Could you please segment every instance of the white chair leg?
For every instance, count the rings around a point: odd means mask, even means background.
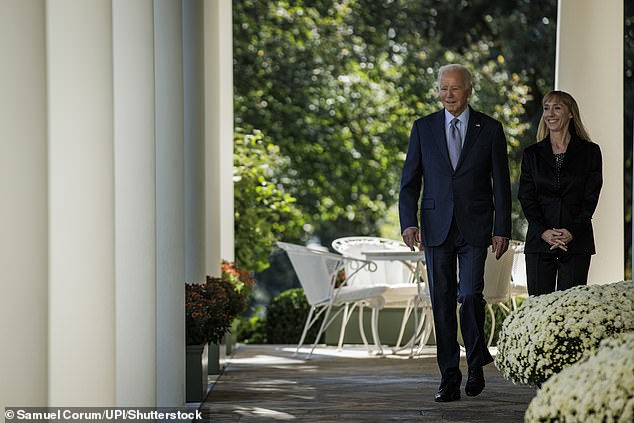
[[[420,335],[418,339],[419,346],[416,354],[420,354],[434,331],[433,314],[431,311],[431,308],[426,308],[422,314],[422,318],[424,322],[424,326]]]
[[[436,338],[436,334],[434,322],[433,317],[433,312],[430,306],[430,308],[427,313],[427,316],[429,320],[429,332],[426,339],[424,340],[424,344],[422,339],[421,337],[421,341],[418,352],[419,354],[421,353],[424,346],[426,345],[429,338],[433,333],[435,340]]]
[[[364,306],[362,302],[360,305],[359,303],[359,312],[358,310],[359,318],[359,329],[361,337],[365,347],[369,349],[369,346],[365,332],[364,325],[363,316],[363,312]]]
[[[491,318],[491,326],[489,339],[487,343],[487,347],[490,347],[494,336],[495,330],[495,313],[491,304],[487,304],[486,306],[490,314]]]
[[[332,304],[329,304],[326,309],[325,313],[324,318],[321,325],[314,342],[310,351],[308,355],[307,354],[307,358],[311,357],[321,336],[325,331],[326,327],[330,324],[329,317],[330,319],[330,313],[332,308]]]
[[[302,346],[309,328],[312,324],[312,322],[311,321],[315,310],[315,306],[311,306],[308,317],[307,317],[306,321],[300,340],[298,344],[295,353],[292,355],[296,356],[297,355],[300,348]]]
[[[415,329],[413,340],[414,343],[417,343],[423,335],[424,330],[426,330],[427,324],[427,318],[426,311],[422,309],[421,308],[421,312],[419,320],[418,325]]]
[[[457,334],[459,339],[458,340],[459,347],[461,351],[466,351],[466,348],[464,343],[464,339],[462,339],[459,311],[460,306],[458,306],[456,311],[457,315],[458,328],[458,332]]]
[[[355,305],[353,304],[352,308],[350,308],[348,303],[346,303],[344,307],[344,309],[342,319],[342,324],[341,324],[339,340],[337,349],[340,351],[342,349],[345,332],[349,319],[353,311],[354,311]]]
[[[407,303],[406,307],[405,307],[402,320],[398,338],[396,344],[394,348],[395,351],[399,349],[400,349],[401,344],[403,337],[405,328],[410,315],[411,315],[412,309],[412,300],[410,299]]]
[[[379,336],[378,327],[378,321],[379,313],[377,308],[373,306],[372,311],[372,333],[375,345],[377,349],[378,350],[377,355],[383,355],[383,352]]]

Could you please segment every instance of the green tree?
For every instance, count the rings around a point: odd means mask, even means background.
[[[234,175],[236,260],[243,269],[255,272],[263,270],[269,266],[268,257],[277,239],[288,237],[298,237],[303,223],[302,215],[295,205],[295,199],[287,193],[279,182],[276,171],[281,168],[286,160],[279,155],[279,147],[265,141],[262,132],[243,133],[239,128],[234,141]]]
[[[515,199],[520,170],[521,155],[524,147],[535,142],[537,124],[541,115],[541,100],[544,94],[553,87],[554,77],[555,45],[557,0],[501,0],[433,1],[389,0],[385,1],[359,0],[360,7],[353,9],[362,16],[354,20],[371,23],[358,28],[357,34],[368,40],[367,44],[377,51],[397,51],[412,50],[425,51],[424,46],[434,39],[444,49],[473,64],[476,73],[486,73],[484,62],[492,60],[499,63],[499,69],[505,71],[517,85],[517,90],[509,91],[508,85],[500,86],[501,92],[496,92],[495,87],[477,87],[479,94],[487,98],[476,104],[486,112],[493,114],[503,122],[509,138],[509,154],[513,193]],[[513,238],[523,239],[525,231],[525,220],[517,200],[513,208]],[[412,83],[409,97],[416,98],[425,87]],[[425,61],[402,73],[416,77],[416,70],[425,69]],[[479,53],[478,57],[469,56],[475,45]],[[492,106],[502,114],[493,113]],[[512,97],[507,102],[505,92]],[[513,108],[512,115],[505,112]],[[496,79],[484,78],[495,83]],[[428,73],[436,68],[427,68]],[[519,80],[513,74],[521,76]],[[425,54],[424,59],[431,57]]]
[[[458,50],[444,47],[444,28],[449,29],[452,17],[438,8],[445,4],[435,1],[373,1],[369,0],[327,1],[285,1],[235,0],[234,7],[235,116],[237,124],[248,129],[263,129],[288,160],[281,168],[286,177],[279,180],[287,191],[294,196],[307,221],[305,238],[316,234],[327,246],[334,237],[352,234],[376,234],[389,209],[397,200],[400,173],[411,125],[416,118],[439,108],[435,87],[437,67],[448,62],[462,62],[472,67],[476,76],[477,93],[473,102],[474,106],[499,118],[505,125],[511,151],[519,146],[528,126],[523,118],[530,93],[526,84],[527,72],[510,69],[492,36],[467,38]]]

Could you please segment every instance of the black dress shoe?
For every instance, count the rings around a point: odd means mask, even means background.
[[[447,386],[445,387],[441,387],[437,393],[436,393],[434,401],[437,402],[449,402],[453,401],[460,400],[460,391],[459,387]]]
[[[485,386],[485,380],[483,371],[482,367],[477,367],[479,368],[469,369],[468,374],[467,382],[465,388],[465,393],[469,396],[476,396],[481,393]]]

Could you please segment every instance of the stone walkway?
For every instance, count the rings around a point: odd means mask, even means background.
[[[356,346],[346,346],[339,353],[335,347],[319,347],[308,361],[302,353],[293,357],[294,347],[281,345],[245,345],[237,348],[200,409],[206,422],[257,422],[280,421],[315,422],[384,422],[391,421],[414,422],[489,422],[502,423],[523,422],[524,411],[536,392],[533,388],[515,385],[504,379],[493,364],[485,367],[486,387],[483,393],[476,397],[464,396],[466,365],[463,358],[463,395],[460,401],[449,403],[437,403],[432,400],[440,382],[434,347],[424,350],[423,354],[413,359],[402,356],[391,355],[384,358],[369,356],[366,349]]]

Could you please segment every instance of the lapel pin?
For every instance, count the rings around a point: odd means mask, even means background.
[[[478,123],[475,124],[476,127],[480,127],[481,125]]]

